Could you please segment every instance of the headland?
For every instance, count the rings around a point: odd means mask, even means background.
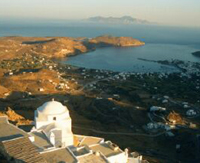
[[[200,51],[196,51],[198,52],[194,52],[191,54],[197,57],[200,57]]]

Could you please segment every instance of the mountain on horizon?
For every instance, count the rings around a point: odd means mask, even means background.
[[[148,24],[151,23],[146,20],[143,20],[131,17],[131,16],[115,17],[107,17],[98,16],[94,17],[91,17],[87,19],[88,21],[93,22],[103,23],[116,24]]]

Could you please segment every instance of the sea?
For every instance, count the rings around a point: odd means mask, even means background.
[[[45,37],[59,36],[64,37],[84,37],[91,38],[103,35],[123,36],[127,36],[135,38],[145,42],[145,46],[135,47],[110,47],[100,48],[94,51],[60,60],[60,62],[64,64],[68,64],[80,67],[98,69],[117,71],[122,72],[137,72],[141,73],[148,72],[175,72],[179,71],[177,68],[157,63],[151,61],[176,60],[174,59],[200,63],[200,58],[194,56],[190,53],[200,50],[200,28],[178,27],[166,26],[147,24],[124,25],[112,24],[102,24],[83,21],[16,21],[0,20],[0,36],[22,36]]]

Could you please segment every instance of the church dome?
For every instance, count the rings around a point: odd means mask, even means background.
[[[43,104],[43,105],[38,108],[38,111],[43,114],[50,115],[55,115],[62,114],[66,112],[68,112],[68,110],[66,106],[63,106],[60,102],[54,101],[50,101]]]

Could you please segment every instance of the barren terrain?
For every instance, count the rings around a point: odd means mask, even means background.
[[[122,149],[128,147],[133,151],[137,151],[142,154],[145,158],[151,162],[187,162],[192,160],[192,162],[198,161],[199,157],[199,144],[197,137],[199,132],[200,98],[199,90],[200,78],[199,72],[192,74],[177,73],[173,74],[155,73],[148,73],[144,74],[136,73],[122,73],[103,70],[98,70],[81,68],[68,65],[63,65],[53,59],[80,54],[99,48],[99,45],[125,46],[132,45],[135,40],[130,39],[125,43],[120,43],[124,38],[118,38],[116,39],[105,36],[107,39],[98,38],[90,40],[86,38],[40,38],[18,37],[6,37],[0,38],[0,109],[1,115],[8,115],[10,121],[15,124],[20,125],[32,124],[35,109],[47,101],[54,99],[61,102],[68,107],[73,123],[73,132],[77,134],[100,136],[119,144]],[[160,111],[150,112],[150,106],[158,106],[166,108],[165,112]],[[195,115],[190,115],[186,113],[190,110],[194,110]],[[145,44],[137,41],[138,44]],[[180,144],[180,148],[176,147]]]

